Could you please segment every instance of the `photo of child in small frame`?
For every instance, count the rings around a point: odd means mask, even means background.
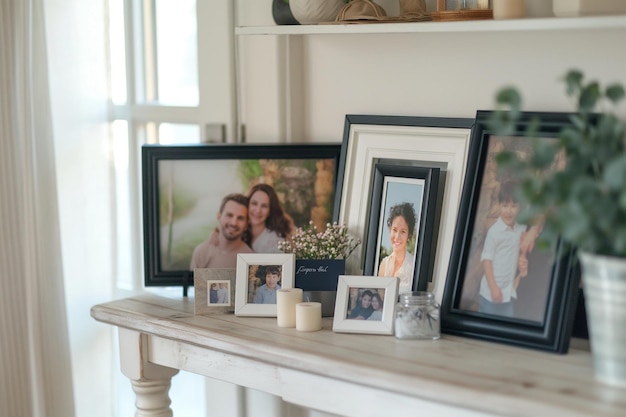
[[[282,271],[282,265],[251,265],[249,268],[249,299],[252,304],[277,304],[277,291],[281,289]]]

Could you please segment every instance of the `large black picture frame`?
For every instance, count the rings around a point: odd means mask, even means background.
[[[256,182],[268,182],[259,175],[283,176],[284,194],[298,194],[293,198],[310,199],[304,206],[317,208],[316,213],[327,213],[325,222],[332,222],[334,198],[341,145],[326,143],[313,144],[236,144],[146,145],[142,146],[143,221],[145,286],[182,286],[185,294],[187,286],[193,286],[193,272],[185,265],[199,239],[185,238],[189,241],[181,243],[180,256],[172,262],[170,243],[164,251],[164,229],[172,237],[175,233],[169,231],[172,221],[167,228],[161,223],[166,211],[161,209],[165,196],[160,188],[166,177],[175,175],[180,178],[177,192],[188,193],[179,199],[185,207],[178,209],[181,213],[191,211],[195,204],[193,200],[202,196],[204,205],[214,207],[206,216],[212,219],[216,217],[222,197],[228,193],[235,192],[247,193],[249,186]],[[307,225],[311,217],[284,207],[293,219],[296,227]],[[295,171],[305,169],[316,174],[313,180],[302,182]],[[202,232],[189,220],[183,236],[189,236],[193,233],[208,236]],[[284,178],[293,162],[289,184]],[[320,188],[325,189],[326,197],[320,196]]]
[[[410,288],[405,288],[404,291],[426,291],[432,274],[435,250],[434,231],[438,229],[436,208],[438,200],[438,194],[439,168],[380,164],[376,164],[372,192],[372,201],[369,220],[367,228],[368,232],[366,245],[364,275],[377,275],[381,261],[382,229],[387,228],[386,223],[389,209],[392,205],[390,193],[393,185],[402,185],[403,196],[396,202],[401,203],[407,202],[413,204],[417,220],[415,225],[414,238],[415,248],[413,252],[413,273]],[[402,184],[401,179],[409,180],[416,183]]]
[[[528,275],[521,279],[516,291],[519,298],[513,300],[513,315],[480,312],[481,289],[484,273],[481,269],[484,245],[489,228],[487,219],[497,223],[499,217],[498,208],[487,204],[497,200],[494,189],[502,188],[504,183],[514,181],[513,174],[497,166],[494,156],[505,149],[532,153],[531,138],[525,137],[524,133],[532,120],[540,120],[538,131],[539,140],[553,140],[564,127],[571,124],[568,113],[524,112],[516,128],[514,135],[510,137],[499,137],[488,129],[488,120],[492,115],[492,111],[478,111],[472,137],[472,142],[451,257],[442,304],[442,332],[560,353],[567,352],[573,326],[579,287],[580,273],[573,249],[565,247],[561,242],[550,242],[549,249],[540,249],[536,245],[528,255]]]

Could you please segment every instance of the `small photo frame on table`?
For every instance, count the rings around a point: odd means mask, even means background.
[[[567,352],[573,325],[579,282],[579,273],[572,250],[558,241],[543,245],[535,244],[541,233],[541,212],[526,224],[521,222],[519,214],[525,212],[533,213],[532,207],[525,207],[517,196],[519,185],[512,169],[497,165],[496,156],[503,151],[513,151],[521,160],[535,156],[533,140],[554,141],[561,129],[571,124],[568,114],[524,112],[512,136],[504,137],[493,134],[487,127],[492,111],[478,111],[450,264],[441,310],[443,332],[525,347],[561,353]],[[539,120],[538,138],[527,138],[524,133],[533,120]],[[550,170],[557,170],[560,164],[566,163],[562,155],[557,155]]]
[[[197,315],[204,315],[214,313],[234,312],[235,298],[236,278],[235,269],[207,268],[196,268],[194,272],[194,313]]]
[[[376,164],[374,179],[366,249],[364,275],[389,276],[399,277],[399,292],[426,291],[432,273],[434,249],[433,233],[436,228],[436,207],[440,169],[410,166]],[[400,268],[393,268],[398,257],[404,260]]]
[[[398,277],[355,276],[341,275],[339,276],[333,324],[333,331],[347,333],[360,333],[393,335],[394,311],[398,293]]]
[[[237,255],[235,307],[235,316],[277,317],[276,293],[279,288],[293,288],[295,271],[295,254],[241,253]]]
[[[378,245],[380,217],[372,221],[372,197],[377,165],[440,169],[437,190],[431,190],[437,197],[433,226],[432,246],[429,258],[432,263],[427,281],[428,290],[434,292],[437,300],[441,300],[447,272],[457,213],[460,201],[474,119],[396,116],[346,115],[338,174],[336,200],[334,206],[334,220],[347,226],[351,233],[362,238],[366,244],[360,245],[346,260],[346,275],[364,275],[366,270],[373,275],[377,248],[371,248],[369,244]],[[414,289],[424,285],[421,277],[412,283]],[[369,240],[372,233],[376,233],[376,239]]]

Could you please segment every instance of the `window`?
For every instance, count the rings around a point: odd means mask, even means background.
[[[232,96],[234,88],[215,88],[233,84],[232,67],[232,43],[223,41],[233,36],[233,22],[223,18],[233,15],[231,1],[216,5],[207,0],[108,0],[108,52],[110,108],[110,125],[114,207],[115,262],[116,290],[120,296],[143,288],[141,182],[140,148],[144,144],[185,144],[224,140],[223,136],[234,113],[234,106],[222,106],[235,101]],[[179,412],[188,404],[191,415],[206,415],[198,411],[204,409],[204,378],[193,374],[183,373],[173,379],[170,395]],[[122,415],[134,412],[134,397],[125,376],[118,374],[118,413]],[[159,289],[165,292],[182,291],[182,289]]]
[[[233,118],[234,109],[216,104],[232,102],[231,92],[235,89],[219,89],[214,86],[234,82],[234,77],[222,75],[232,73],[231,43],[224,42],[233,31],[233,22],[223,20],[223,16],[232,16],[232,2],[226,2],[226,6],[215,6],[206,0],[109,0],[109,19],[108,26],[111,130],[114,163],[117,249],[117,288],[132,290],[141,288],[143,275],[141,257],[141,182],[140,149],[142,144],[182,144],[225,140],[226,123]],[[211,23],[212,38],[208,39],[204,30],[205,22]],[[220,19],[216,18],[216,7],[226,7]]]

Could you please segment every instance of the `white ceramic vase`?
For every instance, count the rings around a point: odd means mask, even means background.
[[[322,22],[330,22],[334,21],[342,8],[346,4],[344,0],[290,0],[289,3],[290,8],[293,15],[299,23],[304,25],[309,24],[316,24]]]
[[[590,343],[594,365],[595,376],[598,380],[611,385],[626,387],[626,258],[616,258],[580,252],[579,257],[582,269],[582,275]]]

